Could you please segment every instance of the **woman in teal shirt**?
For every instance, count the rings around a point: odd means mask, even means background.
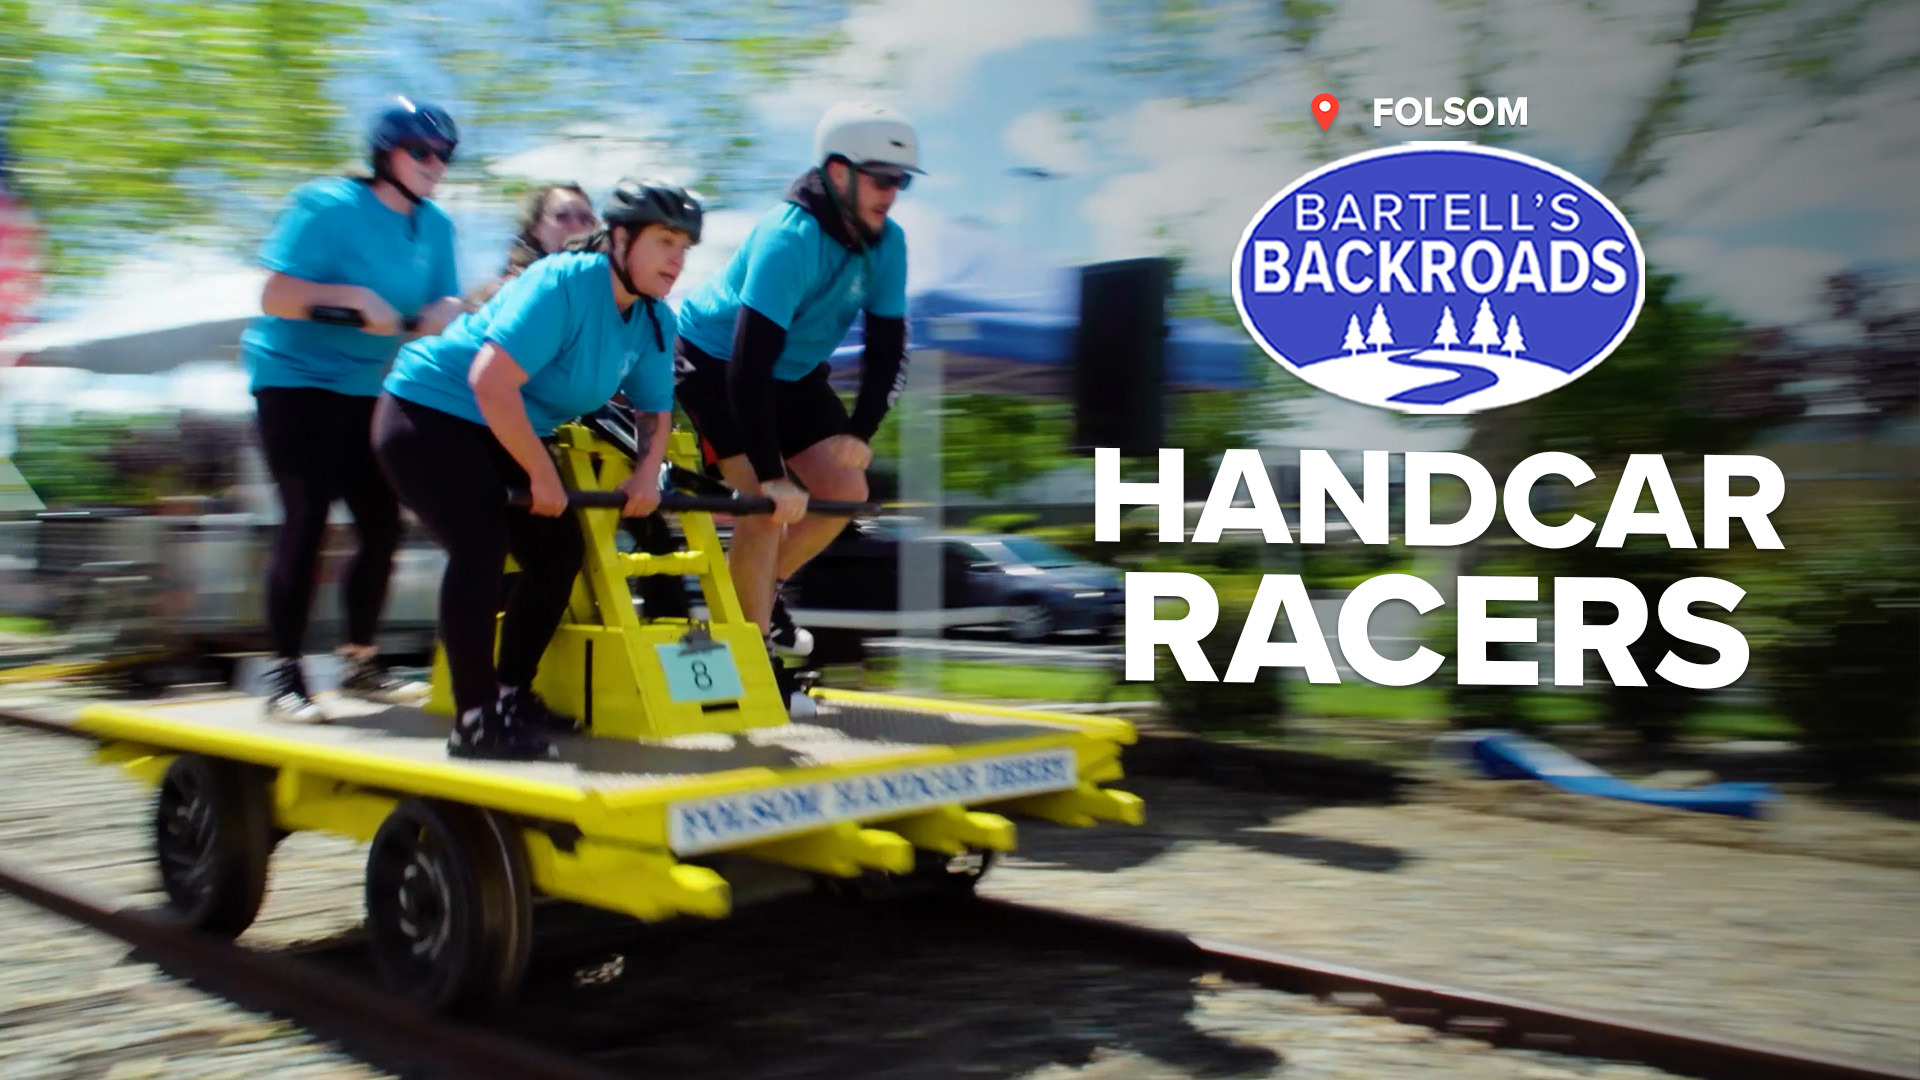
[[[642,456],[624,490],[628,517],[655,511],[673,400],[674,312],[662,302],[684,266],[685,251],[700,238],[702,208],[685,190],[665,183],[622,181],[603,210],[604,229],[565,253],[543,257],[507,283],[479,311],[462,316],[440,336],[403,347],[374,414],[374,452],[401,499],[449,552],[440,594],[439,629],[450,672],[456,715],[448,752],[458,756],[522,758],[548,756],[553,749],[543,733],[572,731],[577,723],[552,712],[530,689],[541,657],[559,624],[584,557],[584,540],[544,440],[562,423],[603,407],[620,391],[633,407]],[[521,567],[500,628],[495,667],[495,616],[507,554]],[[505,501],[510,487],[530,490],[530,508],[510,508]]]
[[[284,517],[270,560],[266,616],[278,661],[269,675],[268,717],[307,721],[324,719],[306,687],[300,665],[321,544],[333,502],[344,499],[353,516],[360,543],[342,584],[346,639],[340,690],[350,695],[387,700],[399,686],[378,663],[375,637],[401,529],[398,505],[370,450],[371,417],[387,366],[403,342],[403,322],[422,335],[437,333],[464,309],[457,286],[452,222],[429,198],[451,159],[459,136],[450,116],[435,107],[401,99],[378,114],[368,141],[374,175],[369,179],[337,177],[310,182],[296,191],[265,244],[260,261],[271,272],[262,297],[263,313],[242,336],[264,454],[279,491]],[[315,308],[357,311],[361,326],[314,321]]]

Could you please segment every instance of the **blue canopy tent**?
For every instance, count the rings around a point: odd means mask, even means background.
[[[944,388],[947,393],[991,393],[1055,397],[1067,395],[1078,315],[1080,274],[1076,268],[1048,266],[1036,256],[995,244],[987,233],[944,222],[914,222],[908,225],[912,253],[908,288],[909,338],[912,348],[944,351]],[[1171,319],[1164,358],[1167,389],[1246,389],[1255,385],[1251,367],[1262,359],[1245,332],[1203,319]],[[858,361],[863,343],[862,325],[858,323],[832,358],[835,386],[849,392],[857,386]]]

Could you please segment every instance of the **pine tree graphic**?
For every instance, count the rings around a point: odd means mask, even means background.
[[[1435,335],[1434,344],[1445,347],[1454,346],[1460,344],[1460,339],[1457,328],[1449,307],[1443,307],[1443,317]]]
[[[1367,332],[1366,344],[1376,347],[1377,351],[1380,347],[1393,344],[1391,330],[1384,312],[1383,305],[1377,304]]]
[[[1483,354],[1487,351],[1489,346],[1500,346],[1500,337],[1498,325],[1491,311],[1489,302],[1483,298],[1477,312],[1469,341],[1470,345],[1481,347]]]
[[[1357,314],[1351,314],[1342,347],[1351,354],[1355,354],[1365,347],[1358,320]]]
[[[1525,351],[1526,345],[1516,316],[1510,314],[1501,348],[1511,356]]]

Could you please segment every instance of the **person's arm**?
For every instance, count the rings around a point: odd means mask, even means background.
[[[786,330],[755,309],[743,304],[736,319],[732,361],[728,365],[728,388],[747,456],[761,484],[787,476],[778,436],[774,367],[785,346]]]
[[[868,313],[865,324],[860,386],[850,421],[851,433],[869,444],[904,387],[906,376],[906,322],[903,318],[883,317]]]
[[[323,185],[309,185],[298,190],[277,218],[261,249],[259,263],[270,273],[261,297],[262,312],[270,316],[293,320],[309,320],[312,307],[346,307],[360,312],[365,320],[364,332],[383,335],[400,334],[401,315],[370,288],[340,281],[344,276],[339,253],[349,221],[336,194]]]
[[[447,295],[431,303],[419,313],[417,323],[411,336],[418,337],[434,336],[442,332],[455,320],[475,307],[459,296]]]
[[[644,517],[658,509],[660,497],[659,481],[671,425],[671,412],[637,412],[633,413],[636,442],[640,455],[633,473],[620,487],[627,500],[622,512],[626,517]]]
[[[866,311],[860,387],[850,421],[851,434],[868,444],[905,387],[907,364],[907,248],[905,234],[896,223],[888,221],[878,250],[875,277]]]
[[[645,352],[623,378],[618,396],[624,399],[634,426],[637,459],[634,472],[621,488],[628,498],[625,515],[642,516],[652,513],[658,506],[659,483],[672,423],[675,314],[662,303],[657,313],[661,319],[662,340],[659,352]]]
[[[468,381],[489,429],[529,477],[534,514],[556,516],[566,509],[567,499],[557,468],[530,421],[520,390],[530,377],[505,350],[490,341],[483,344],[470,368]]]
[[[452,222],[436,214],[436,218],[444,223],[437,232],[434,279],[430,294],[436,298],[417,313],[417,323],[414,334],[421,337],[437,335],[470,308],[460,292]]]
[[[468,380],[483,418],[502,445],[527,474],[534,493],[534,512],[554,517],[566,507],[557,467],[530,422],[522,388],[557,358],[572,323],[565,283],[547,274],[538,280],[527,280],[502,301],[468,372]]]
[[[278,318],[300,320],[310,319],[311,308],[325,306],[352,308],[361,312],[366,321],[364,332],[383,335],[394,335],[401,332],[400,316],[385,300],[372,290],[363,286],[346,284],[325,284],[300,278],[281,272],[272,272],[263,291],[261,306],[264,313]]]

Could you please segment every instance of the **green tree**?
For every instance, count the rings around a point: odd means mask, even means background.
[[[945,397],[941,404],[942,446],[942,485],[946,490],[990,497],[1003,494],[1077,459],[1066,452],[1071,433],[1071,415],[1065,402],[992,394],[964,394]],[[891,413],[873,442],[876,459],[897,463],[900,445],[896,413]]]
[[[79,0],[59,5],[17,4],[14,34],[5,41],[17,92],[9,132],[15,154],[14,180],[48,228],[50,265],[57,275],[90,269],[133,230],[145,234],[217,221],[241,189],[278,189],[342,163],[342,144],[334,137],[341,110],[328,98],[328,79],[344,57],[342,38],[364,21],[361,5],[340,0],[251,0],[244,2],[151,3],[134,0]]]
[[[748,96],[839,47],[842,5],[805,5],[786,0],[711,0],[698,4],[518,1],[479,12],[454,0],[390,6],[359,0],[63,0],[59,3],[0,0],[0,120],[8,124],[14,183],[47,227],[52,284],[71,288],[110,256],[179,228],[252,248],[289,187],[314,175],[347,170],[358,162],[358,112],[376,95],[398,91],[438,99],[454,109],[470,154],[455,168],[455,180],[481,175],[468,162],[542,138],[564,121],[659,122],[712,183],[725,190],[752,164]]]

